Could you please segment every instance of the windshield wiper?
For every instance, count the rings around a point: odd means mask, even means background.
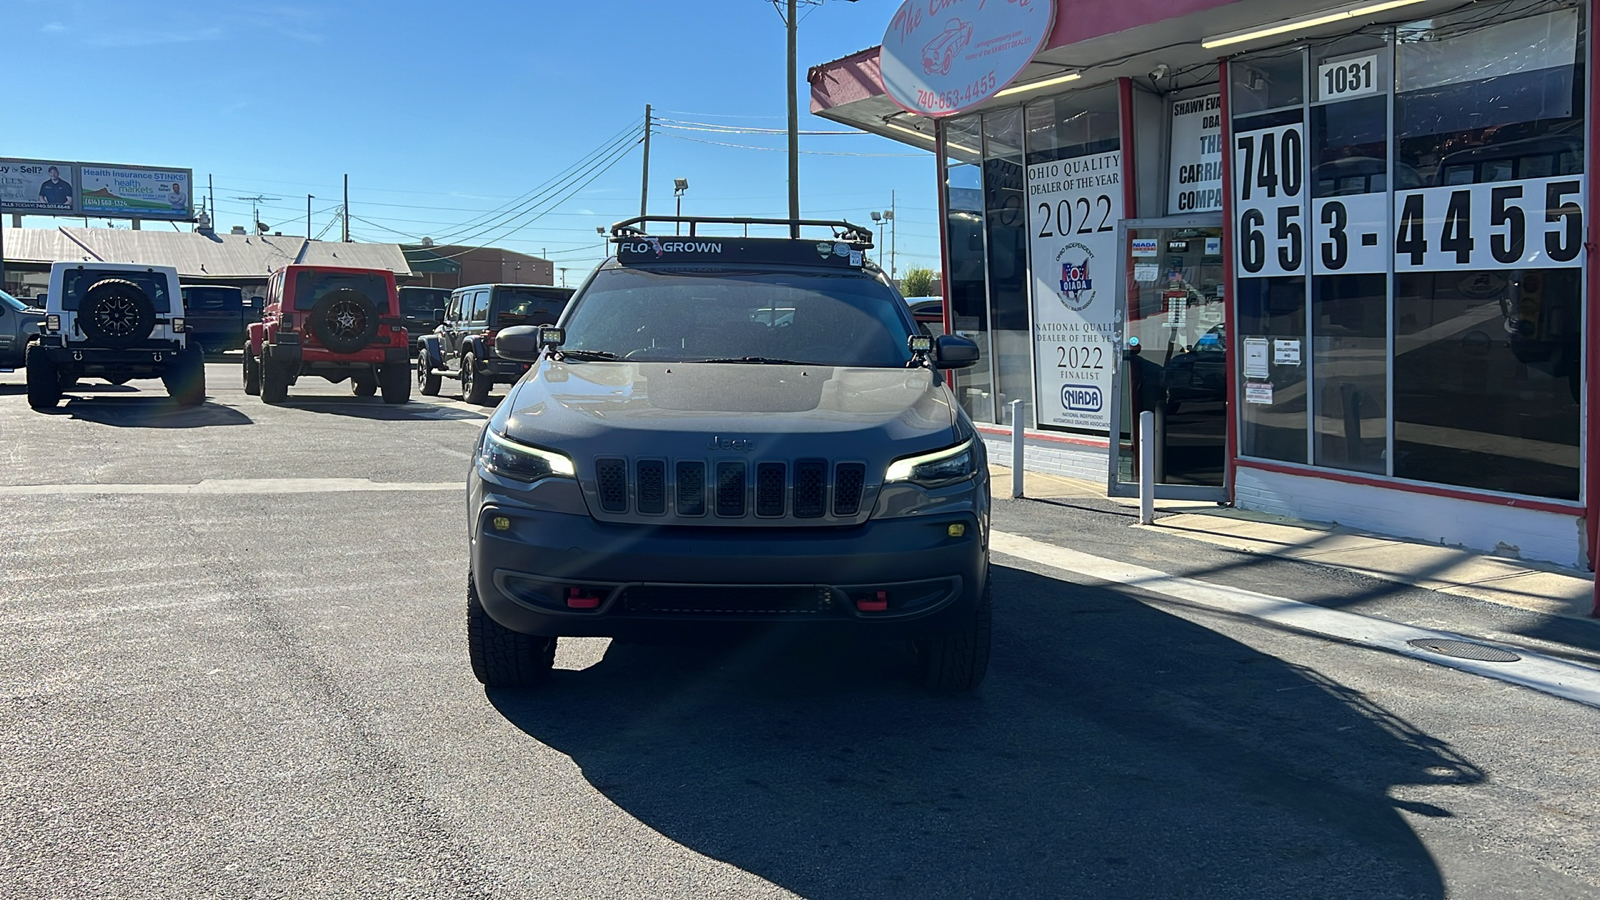
[[[715,358],[703,359],[694,361],[701,363],[743,363],[785,365],[808,365],[808,363],[785,359],[754,356],[744,356],[746,357]]]
[[[614,353],[609,351],[591,350],[560,350],[560,356],[563,360],[568,359],[580,361],[593,361],[614,360],[620,358]]]

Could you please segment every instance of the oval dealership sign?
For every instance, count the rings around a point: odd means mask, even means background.
[[[1053,26],[1055,0],[906,0],[892,19],[881,45],[880,64],[883,81],[892,100],[909,111],[933,117],[953,115],[981,103],[1011,83],[1044,46]]]

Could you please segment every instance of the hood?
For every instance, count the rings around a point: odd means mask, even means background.
[[[956,414],[952,393],[932,370],[702,363],[561,362],[545,360],[511,392],[496,415],[497,424],[512,439],[567,452],[583,468],[582,460],[599,454],[706,457],[720,446],[731,446],[749,458],[849,457],[877,462],[951,443]]]

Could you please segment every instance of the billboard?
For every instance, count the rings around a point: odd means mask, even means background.
[[[0,159],[0,213],[85,216],[89,217],[189,221],[194,219],[192,170],[92,163],[21,159]]]
[[[0,159],[0,211],[16,213],[57,214],[71,214],[77,210],[77,174],[75,164],[63,161],[11,159]]]

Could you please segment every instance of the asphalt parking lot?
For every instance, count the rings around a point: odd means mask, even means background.
[[[1190,608],[1137,590],[1080,584],[1019,560],[997,558],[995,654],[987,683],[973,696],[931,697],[913,685],[904,647],[765,634],[737,644],[679,647],[564,640],[552,685],[534,692],[487,692],[473,680],[464,654],[465,475],[486,411],[445,396],[393,407],[305,378],[280,408],[242,394],[236,363],[208,365],[209,402],[178,411],[151,381],[83,389],[49,415],[28,410],[19,372],[0,381],[0,834],[0,897],[379,896],[968,897],[1579,897],[1600,895],[1600,747],[1595,709],[1443,668]],[[1219,578],[1315,596],[1371,587],[1296,563],[1230,568],[1227,552],[1134,532],[1114,511],[1001,501],[996,527],[1106,554],[1211,567]]]

